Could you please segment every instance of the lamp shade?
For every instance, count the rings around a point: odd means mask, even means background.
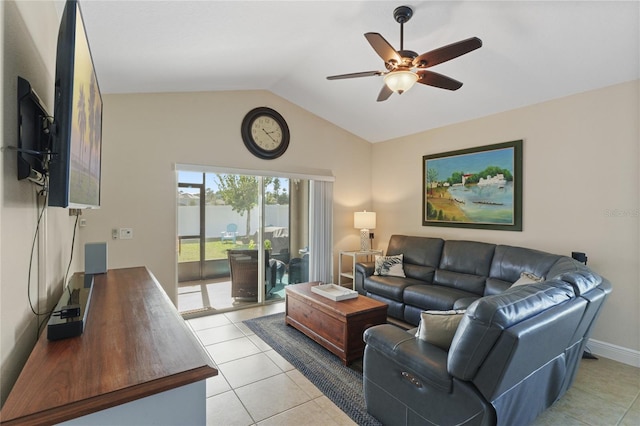
[[[376,226],[376,212],[367,212],[366,210],[362,212],[354,212],[354,228],[359,229],[374,229]]]
[[[418,79],[418,75],[412,71],[404,70],[400,70],[396,71],[393,71],[384,76],[384,81],[389,89],[400,94],[408,90],[416,83]]]

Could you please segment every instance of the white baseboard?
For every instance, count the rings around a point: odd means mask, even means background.
[[[590,339],[589,340],[586,346],[594,355],[597,355],[636,367],[640,367],[640,351],[638,351],[608,343]]]

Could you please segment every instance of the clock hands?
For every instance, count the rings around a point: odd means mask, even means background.
[[[275,143],[277,143],[277,142],[271,135],[271,133],[277,132],[275,130],[270,132],[268,132],[263,128],[262,127],[263,132]]]

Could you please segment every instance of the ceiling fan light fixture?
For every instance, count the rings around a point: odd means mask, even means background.
[[[416,83],[419,78],[417,74],[411,71],[407,70],[399,70],[388,73],[384,78],[384,81],[388,88],[396,93],[401,94],[406,91],[410,89]]]

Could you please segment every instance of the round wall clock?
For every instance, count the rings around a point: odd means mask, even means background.
[[[274,110],[267,107],[258,107],[248,112],[242,121],[241,132],[244,144],[251,153],[259,158],[266,159],[274,159],[280,157],[288,148],[290,137],[289,130],[286,122],[282,116]]]

